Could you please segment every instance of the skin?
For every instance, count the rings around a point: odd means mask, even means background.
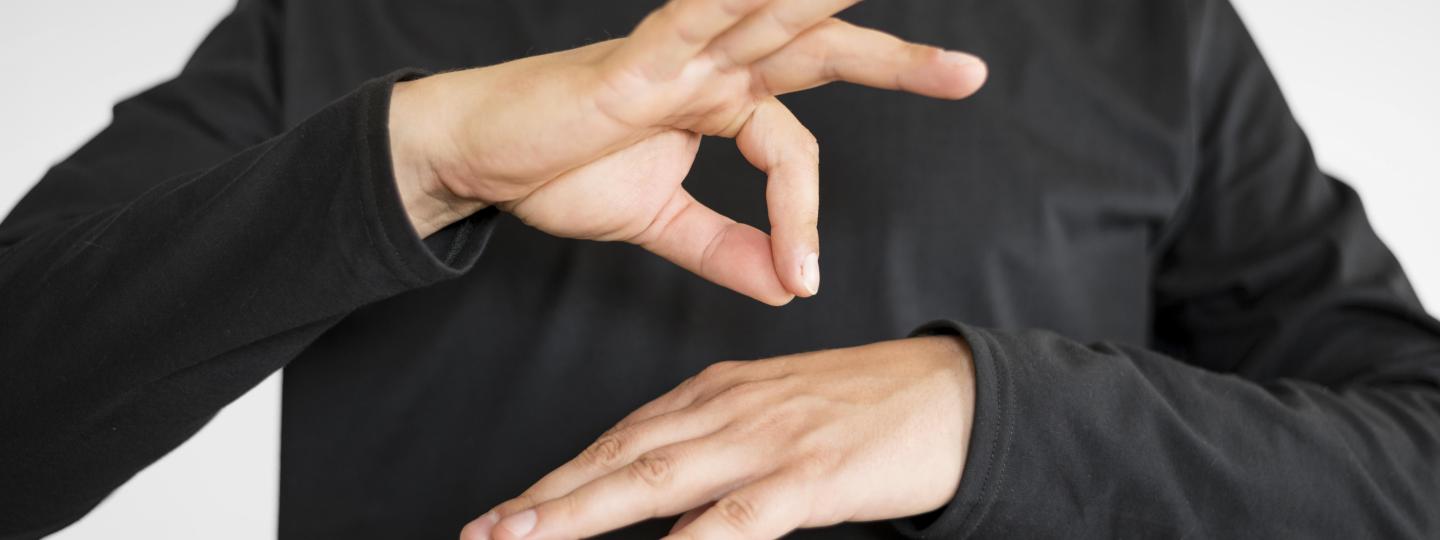
[[[650,518],[683,514],[672,530],[670,538],[776,538],[797,528],[912,516],[938,509],[958,490],[969,442],[974,403],[974,374],[969,350],[960,339],[939,335],[754,361],[718,363],[629,415],[571,461],[554,470],[524,492],[469,523],[460,534],[461,540],[563,539],[589,537]]]
[[[634,243],[713,282],[774,306],[818,291],[818,146],[813,136],[775,96],[839,80],[949,99],[968,97],[983,84],[987,67],[974,56],[905,42],[881,32],[856,27],[829,16],[857,0],[673,0],[644,19],[630,36],[571,50],[397,84],[393,94],[390,123],[395,169],[402,200],[422,237],[492,204],[545,232],[561,237]],[[734,138],[744,157],[769,175],[766,192],[772,236],[719,214],[694,199],[681,185],[703,134]]]
[[[511,213],[532,227],[563,238],[630,242],[726,288],[775,306],[819,292],[819,144],[776,96],[839,81],[945,99],[962,99],[980,89],[988,71],[975,56],[916,44],[832,18],[859,0],[672,0],[645,18],[629,36],[575,49],[400,83],[393,90],[389,126],[397,188],[413,226],[423,238],[490,205]],[[796,528],[916,515],[938,508],[952,497],[959,484],[973,412],[973,371],[967,346],[958,338],[932,336],[758,361],[720,363],[630,415],[579,457],[547,475],[520,496],[482,515],[463,529],[462,539],[575,538],[597,534],[648,518],[682,514],[673,536],[701,538],[774,538]],[[768,174],[766,197],[772,235],[720,215],[692,197],[682,186],[704,135],[732,138],[747,161]]]

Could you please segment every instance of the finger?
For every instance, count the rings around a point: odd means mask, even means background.
[[[792,1],[779,0],[770,2],[751,13],[717,38],[707,47],[706,52],[712,53],[721,67],[750,64],[778,50],[807,30],[860,0],[814,0]]]
[[[639,24],[612,58],[624,66],[637,66],[652,80],[668,80],[678,74],[683,65],[704,50],[710,42],[746,16],[771,0],[671,0],[660,8],[652,12]]]
[[[855,26],[836,19],[831,19],[812,28],[774,54],[759,61],[752,66],[765,88],[775,95],[799,91],[838,80],[881,89],[898,90],[936,98],[959,99],[972,95],[982,86],[988,75],[988,68],[982,60],[970,54],[907,42],[887,33]]]
[[[654,222],[631,241],[685,269],[717,284],[771,305],[779,306],[787,303],[794,297],[779,280],[771,252],[769,236],[753,227],[735,222],[698,202],[686,190],[678,189]]]
[[[688,525],[705,512],[713,507],[713,503],[709,503],[685,512],[681,516],[671,528],[670,533],[672,534]]]
[[[460,540],[489,540],[491,531],[500,518],[499,512],[492,510],[467,524],[461,531],[459,536]]]
[[[805,525],[809,516],[811,495],[808,491],[808,484],[801,475],[782,471],[740,488],[726,495],[692,522],[671,532],[669,539],[704,540],[719,540],[737,538],[778,538]]]
[[[637,409],[618,422],[614,429],[620,429],[632,424],[667,413],[680,410],[708,400],[717,394],[741,383],[781,377],[788,373],[786,365],[780,361],[782,357],[759,360],[739,361],[735,360],[712,363],[697,374],[687,379],[663,395]]]
[[[555,499],[571,492],[583,485],[628,465],[646,453],[658,448],[711,435],[723,427],[727,418],[709,411],[685,410],[665,414],[621,428],[612,430],[603,435],[573,459],[545,476],[525,492],[531,500],[542,501]]]
[[[562,497],[541,503],[534,508],[505,517],[492,530],[492,537],[501,540],[582,538],[596,535],[651,518],[677,514],[718,498],[727,488],[768,474],[771,466],[764,450],[754,444],[739,444],[733,440],[713,436],[665,447],[646,454],[622,469],[599,478]]]
[[[694,401],[697,393],[691,388],[696,385],[696,377],[691,377],[670,391],[638,408],[623,418],[613,427],[611,431],[625,429],[634,424],[683,409],[691,405]]]
[[[741,377],[740,368],[754,362],[732,361],[724,361],[711,364],[694,376],[688,378],[664,394],[634,410],[615,425],[611,431],[624,429],[633,424],[689,407],[711,387],[731,385]]]
[[[775,273],[790,292],[800,297],[810,297],[818,292],[820,277],[818,261],[819,242],[818,223],[819,199],[819,149],[815,138],[783,104],[772,97],[761,102],[737,136],[737,145],[744,156],[756,167],[768,174],[766,195],[771,231],[771,246]]]

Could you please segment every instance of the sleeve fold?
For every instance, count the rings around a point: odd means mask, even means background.
[[[947,508],[898,523],[911,537],[1280,538],[1434,538],[1440,535],[1440,346],[1440,326],[1421,306],[1398,262],[1372,230],[1356,191],[1318,169],[1310,146],[1234,8],[1226,0],[1187,0],[1188,28],[1188,93],[1183,101],[1192,119],[1193,166],[1188,195],[1152,247],[1152,325],[1149,343],[1080,343],[1043,330],[977,328],[957,323],[935,323],[920,330],[963,335],[974,351],[977,389],[974,431],[959,492]]]
[[[80,212],[66,198],[66,193],[105,186],[107,170],[94,167],[135,142],[100,136],[75,157],[53,169],[0,229],[0,424],[0,537],[27,537],[51,532],[83,515],[113,489],[189,437],[223,407],[301,353],[315,339],[355,308],[462,274],[478,259],[496,212],[487,210],[449,228],[431,247],[414,232],[399,199],[391,166],[387,119],[392,83],[420,73],[405,70],[366,83],[292,128],[196,172],[161,178],[132,198]],[[164,114],[164,109],[131,105],[115,129],[126,131],[135,114]],[[187,148],[145,149],[160,159]],[[165,102],[143,94],[136,100]]]

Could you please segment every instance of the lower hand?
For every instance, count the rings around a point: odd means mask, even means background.
[[[684,514],[671,533],[676,538],[774,538],[800,528],[919,515],[940,508],[956,494],[965,460],[974,406],[974,374],[968,347],[958,337],[932,336],[757,361],[718,363],[629,415],[576,458],[546,475],[522,494],[466,525],[461,540],[563,539],[589,537],[651,518]]]

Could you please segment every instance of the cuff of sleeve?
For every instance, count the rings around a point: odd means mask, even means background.
[[[960,538],[972,536],[982,522],[991,503],[1001,490],[1005,472],[1003,466],[1013,433],[1014,408],[1010,374],[1001,349],[983,330],[947,320],[926,323],[911,333],[911,337],[934,335],[952,335],[965,339],[971,349],[975,372],[975,407],[970,442],[959,488],[954,498],[942,508],[928,514],[893,520],[892,524],[905,536],[911,538]]]
[[[378,240],[377,244],[387,265],[397,277],[411,286],[423,286],[463,274],[471,268],[483,250],[494,227],[498,211],[492,206],[448,227],[436,242],[427,242],[419,237],[404,209],[394,175],[388,125],[391,91],[395,83],[421,78],[429,74],[418,70],[406,69],[366,82],[358,92],[362,111],[358,118],[364,125],[360,126],[363,168],[373,172],[363,184],[361,196],[372,236]]]

